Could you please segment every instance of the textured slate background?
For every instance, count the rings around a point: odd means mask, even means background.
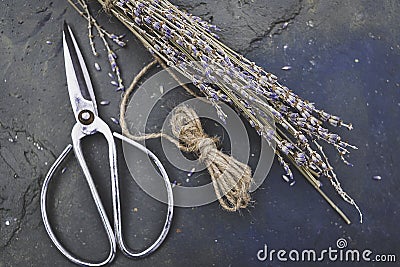
[[[255,255],[266,243],[272,249],[295,249],[335,247],[336,240],[341,237],[346,239],[350,249],[370,249],[377,253],[400,254],[399,213],[399,178],[400,80],[400,32],[399,1],[304,1],[286,0],[222,1],[189,1],[173,1],[178,5],[219,25],[223,30],[220,35],[225,42],[279,77],[288,87],[327,110],[338,113],[347,121],[352,121],[355,128],[352,132],[339,130],[343,137],[359,147],[351,156],[354,168],[345,166],[331,153],[343,186],[358,202],[364,213],[364,223],[359,225],[356,212],[336,196],[328,187],[324,188],[349,216],[353,223],[347,226],[296,172],[297,185],[291,188],[281,180],[282,169],[275,163],[262,187],[254,193],[255,207],[238,214],[225,213],[217,203],[198,208],[189,209],[177,208],[171,232],[163,246],[152,256],[142,260],[132,261],[118,254],[113,266],[152,266],[156,264],[162,266],[212,265],[221,266],[285,266],[277,261],[260,263]],[[104,68],[100,73],[91,68],[92,76],[98,99],[111,99],[111,105],[100,108],[100,115],[105,119],[117,115],[120,95],[114,92],[109,82],[105,53],[97,59],[92,58],[86,35],[86,22],[64,1],[1,1],[0,20],[0,95],[0,213],[1,219],[0,266],[72,266],[52,245],[41,222],[39,202],[40,187],[49,166],[70,140],[70,131],[74,121],[67,95],[62,53],[61,32],[63,19],[71,23],[90,66],[96,61]],[[77,164],[71,158],[67,171],[52,189],[51,199],[55,204],[50,207],[51,215],[66,244],[81,255],[96,258],[106,254],[106,242]],[[130,226],[126,231],[133,246],[139,248],[147,244],[161,225],[163,206],[147,196],[133,184],[129,184],[129,200],[138,211],[132,212],[132,205],[123,206]],[[129,81],[151,58],[137,40],[128,33],[129,45],[117,52],[125,80]],[[93,158],[89,166],[98,166],[95,171],[98,187],[106,203],[109,198],[106,170],[105,142],[95,136],[85,147]],[[119,33],[126,31],[120,24],[98,11],[98,19],[112,31]],[[341,264],[324,261],[322,265],[338,266]],[[293,68],[289,71],[280,70],[285,64]],[[373,175],[381,175],[382,181],[372,180]],[[93,11],[99,9],[98,4],[92,4]],[[121,176],[129,174],[122,170]],[[376,262],[369,266],[380,266]],[[150,147],[156,149],[156,142]]]

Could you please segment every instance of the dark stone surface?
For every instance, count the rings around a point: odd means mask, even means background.
[[[132,261],[118,254],[112,266],[185,266],[189,265],[246,266],[270,265],[275,266],[293,266],[276,261],[267,264],[257,261],[256,252],[266,244],[272,249],[300,249],[314,248],[318,251],[336,246],[337,238],[346,238],[350,249],[370,249],[375,253],[397,254],[397,263],[400,256],[400,236],[398,228],[400,202],[398,177],[400,173],[399,163],[400,95],[400,44],[399,18],[400,4],[396,1],[277,1],[207,1],[176,1],[175,3],[196,14],[211,20],[222,28],[221,38],[227,43],[278,76],[287,85],[305,98],[353,123],[355,129],[350,132],[339,130],[343,137],[360,148],[351,154],[352,168],[345,166],[330,152],[343,186],[358,202],[364,213],[364,223],[359,225],[356,212],[333,193],[329,186],[323,187],[349,216],[353,223],[347,226],[298,173],[296,186],[288,187],[280,178],[282,171],[278,163],[274,165],[262,187],[253,194],[256,206],[239,214],[226,213],[215,203],[202,207],[190,209],[177,208],[171,232],[162,247],[152,256],[142,260]],[[41,222],[39,202],[40,187],[49,166],[70,140],[70,133],[74,120],[68,99],[62,53],[61,32],[63,19],[72,24],[90,67],[97,61],[104,69],[100,72],[90,69],[98,99],[110,99],[111,105],[98,108],[103,119],[118,115],[119,94],[114,92],[109,82],[105,52],[97,59],[91,56],[86,33],[86,22],[64,1],[7,1],[1,1],[0,22],[0,86],[0,213],[1,219],[0,266],[73,266],[52,245]],[[106,241],[77,164],[71,156],[66,172],[52,189],[50,211],[59,233],[73,251],[95,258],[106,254]],[[147,244],[161,225],[163,206],[147,196],[131,183],[125,190],[130,193],[125,202],[131,201],[138,210],[133,214],[129,205],[125,205],[128,240],[138,248]],[[94,158],[89,164],[94,169],[97,184],[106,204],[110,201],[106,173],[105,141],[95,136],[85,146],[88,155]],[[130,34],[128,48],[117,51],[126,81],[152,58]],[[112,31],[120,33],[127,31],[119,23],[100,12],[97,18]],[[322,265],[341,266],[340,262],[323,261]],[[285,65],[293,66],[289,72],[280,69]],[[382,181],[372,180],[373,175],[381,175]],[[122,171],[121,176],[128,175],[127,171]],[[307,262],[298,266],[311,266]],[[376,262],[367,265],[379,266]]]

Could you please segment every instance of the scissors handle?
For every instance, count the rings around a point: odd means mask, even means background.
[[[73,127],[71,135],[73,141],[73,145],[68,145],[53,164],[46,176],[43,185],[41,195],[41,207],[42,217],[47,233],[59,251],[71,261],[79,265],[86,266],[101,266],[110,262],[114,259],[116,251],[116,244],[118,244],[122,252],[127,256],[133,258],[139,258],[144,257],[155,251],[161,244],[164,240],[170,228],[173,214],[173,197],[172,188],[167,174],[163,166],[157,157],[149,150],[144,146],[117,133],[112,134],[107,124],[96,115],[93,122],[96,126],[96,131],[101,133],[107,141],[109,150],[109,158],[111,181],[113,211],[114,223],[114,232],[104,208],[84,158],[81,147],[81,141],[87,134],[83,133],[78,123]],[[56,170],[71,150],[72,147],[85,176],[105,230],[110,244],[110,251],[108,256],[105,260],[95,263],[82,260],[76,257],[65,248],[62,245],[56,237],[50,225],[46,209],[46,202],[48,186]],[[113,135],[118,138],[134,146],[149,156],[154,162],[162,175],[167,190],[168,200],[168,207],[166,219],[162,230],[159,236],[154,243],[144,250],[139,252],[134,252],[125,244],[122,233],[121,210],[116,148]]]
[[[114,258],[116,253],[116,238],[96,188],[83,155],[81,147],[81,139],[86,136],[85,134],[80,131],[80,126],[78,123],[73,127],[71,135],[73,141],[73,145],[68,145],[52,165],[46,176],[42,187],[41,196],[41,213],[45,228],[50,238],[60,252],[71,261],[77,265],[95,267],[104,265],[111,262]],[[47,206],[47,193],[49,184],[59,166],[64,160],[71,150],[72,148],[84,174],[90,189],[92,197],[94,201],[99,214],[109,242],[110,248],[107,258],[99,262],[90,262],[80,259],[65,248],[57,238],[53,231],[49,221],[46,208]],[[114,155],[110,160],[110,165],[112,161],[116,167],[115,149],[115,145],[114,143],[113,151]],[[117,173],[111,169],[111,175],[117,177]],[[112,191],[114,192],[115,183],[112,183]],[[112,139],[111,131],[109,135]],[[112,148],[110,148],[110,157]],[[106,139],[108,140],[105,134]]]
[[[152,245],[151,245],[146,249],[140,252],[134,252],[127,247],[123,239],[121,225],[118,227],[119,231],[117,234],[117,239],[121,250],[126,256],[134,258],[140,258],[145,257],[155,251],[162,243],[166,237],[170,228],[172,220],[173,214],[173,205],[174,207],[172,187],[167,173],[164,167],[156,155],[143,145],[124,136],[118,133],[114,132],[113,135],[123,141],[126,142],[140,150],[151,158],[159,170],[163,178],[167,193],[168,206],[167,213],[163,228],[159,236]],[[120,211],[120,204],[118,198],[118,206],[117,210]],[[121,224],[120,213],[119,218],[117,223]]]
[[[59,166],[70,152],[73,147],[70,143],[67,146],[53,164],[49,170],[44,180],[41,193],[41,213],[43,222],[47,233],[52,241],[60,252],[71,261],[76,264],[83,266],[92,266],[90,267],[102,266],[110,262],[114,259],[116,251],[116,243],[115,238],[113,234],[111,226],[106,216],[105,211],[103,207],[97,192],[93,193],[97,196],[96,197],[92,194],[95,200],[96,206],[100,214],[102,214],[102,219],[103,225],[106,230],[109,242],[110,242],[110,250],[109,254],[106,259],[100,262],[95,263],[82,260],[75,256],[65,248],[57,238],[53,231],[48,218],[47,211],[47,193],[49,184]]]

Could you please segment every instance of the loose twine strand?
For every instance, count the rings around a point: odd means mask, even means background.
[[[216,145],[218,138],[208,136],[203,130],[200,119],[193,109],[183,105],[174,109],[170,122],[172,133],[174,137],[161,132],[157,133],[151,133],[137,136],[130,133],[125,118],[126,109],[129,98],[134,89],[143,76],[158,62],[164,67],[160,59],[155,59],[143,68],[135,77],[123,96],[120,105],[120,124],[123,134],[127,137],[133,140],[139,141],[157,138],[165,138],[175,145],[181,150],[186,152],[195,153],[206,166],[211,178],[215,192],[221,206],[228,211],[235,211],[247,207],[251,199],[249,192],[249,188],[252,181],[252,177],[251,170],[249,166],[218,150]],[[181,83],[185,90],[196,96],[190,89]],[[175,79],[180,80],[173,75]]]

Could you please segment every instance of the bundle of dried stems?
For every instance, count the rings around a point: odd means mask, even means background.
[[[332,166],[320,143],[324,142],[334,147],[345,164],[351,165],[345,158],[350,149],[358,148],[342,140],[339,135],[328,130],[327,125],[352,129],[352,125],[346,123],[341,119],[318,108],[312,103],[301,98],[285,86],[278,82],[277,77],[263,69],[222,43],[216,33],[219,29],[198,17],[184,12],[166,0],[98,0],[105,10],[118,19],[140,40],[151,53],[169,66],[173,66],[182,74],[191,80],[196,87],[203,93],[215,108],[222,121],[229,119],[219,106],[220,101],[228,103],[240,112],[257,132],[271,144],[276,144],[276,155],[285,172],[283,178],[293,185],[293,176],[289,163],[295,166],[302,174],[346,221],[351,222],[330,199],[321,190],[320,176],[326,177],[340,196],[357,209],[362,222],[362,214],[356,203],[342,188]],[[123,85],[115,54],[111,49],[105,37],[109,38],[120,46],[124,46],[123,37],[109,33],[102,28],[91,14],[84,0],[79,0],[75,3],[68,0],[73,7],[87,20],[90,44],[95,55],[96,53],[93,40],[92,27],[96,29],[108,52],[108,56],[111,67],[117,77],[118,90],[123,90]],[[269,117],[272,117],[277,125],[276,131],[272,129]]]

